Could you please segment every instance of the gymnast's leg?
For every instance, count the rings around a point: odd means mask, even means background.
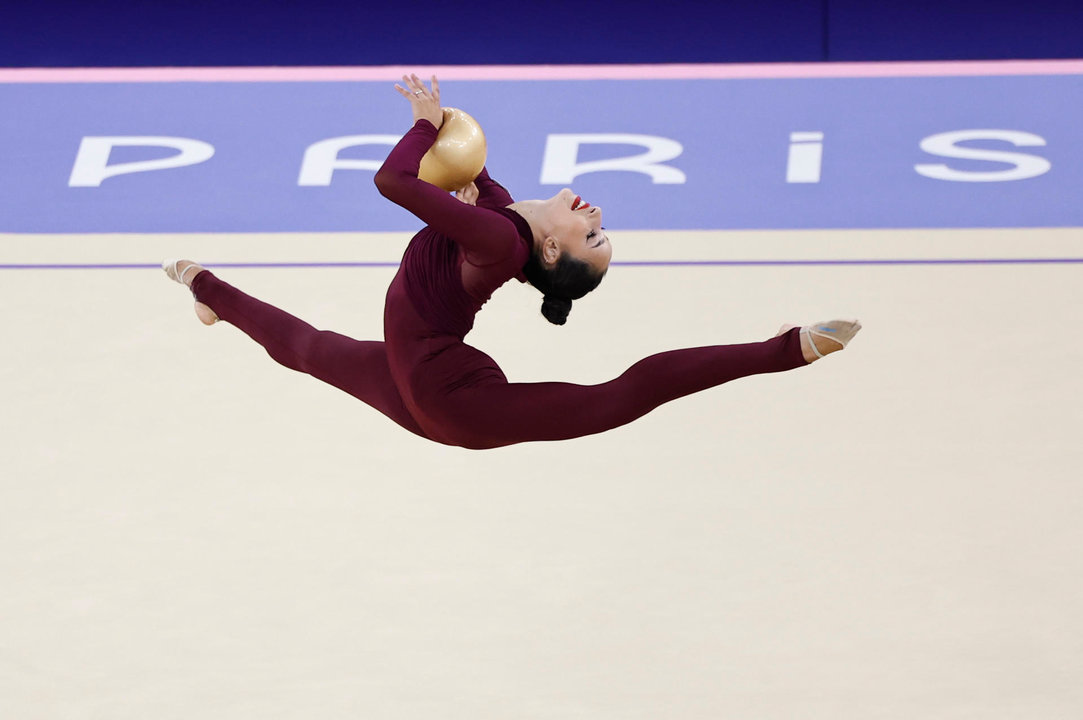
[[[794,327],[765,342],[678,350],[654,355],[638,362],[616,379],[599,385],[587,386],[562,383],[515,384],[490,382],[441,393],[438,388],[429,388],[425,410],[449,433],[448,440],[454,444],[476,449],[497,447],[521,442],[569,439],[602,432],[633,421],[664,403],[749,375],[786,371],[806,365],[815,357],[809,356],[807,331]]]
[[[189,285],[197,300],[196,314],[207,325],[220,319],[235,326],[261,345],[276,362],[291,369],[308,374],[346,392],[378,410],[406,429],[425,437],[424,433],[405,407],[390,374],[383,342],[359,341],[330,331],[320,331],[288,313],[247,295],[194,264],[179,261],[166,269],[171,278]]]

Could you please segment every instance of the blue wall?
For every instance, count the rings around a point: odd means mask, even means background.
[[[1083,0],[917,0],[830,0],[828,16],[828,59],[844,61],[879,60],[920,60],[1074,58],[1083,57]]]
[[[234,0],[52,1],[8,0],[0,14],[0,67],[461,64],[727,62],[777,62],[781,61],[1042,58],[1083,57],[1083,0],[717,0],[711,1],[665,0],[547,0],[541,4],[508,0],[369,2],[362,0]]]

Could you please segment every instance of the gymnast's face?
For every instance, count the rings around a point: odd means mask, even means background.
[[[542,249],[542,256],[546,264],[553,263],[564,253],[590,265],[597,273],[605,273],[612,257],[612,248],[607,235],[602,226],[602,210],[584,201],[570,189],[565,188],[551,198],[542,202],[545,224],[546,236]]]

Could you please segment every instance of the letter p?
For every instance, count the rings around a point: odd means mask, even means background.
[[[214,156],[214,147],[206,142],[189,138],[156,136],[88,136],[83,138],[68,183],[70,187],[99,187],[105,179],[118,175],[174,168],[202,163]],[[178,154],[159,159],[121,163],[110,165],[108,161],[113,147],[165,147],[177,150]]]

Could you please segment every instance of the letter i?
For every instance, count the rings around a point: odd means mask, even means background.
[[[786,179],[787,183],[820,183],[823,149],[823,132],[791,132]]]

